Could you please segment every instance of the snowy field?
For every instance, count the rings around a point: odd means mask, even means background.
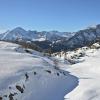
[[[55,66],[53,61],[48,58],[43,56],[39,53],[35,51],[32,51],[32,54],[29,54],[24,51],[24,49],[19,46],[20,45],[4,42],[0,42],[0,100],[64,100],[64,96],[73,90],[78,84],[78,78],[72,75],[70,75],[70,73],[66,71],[60,70],[55,69],[54,66]]]

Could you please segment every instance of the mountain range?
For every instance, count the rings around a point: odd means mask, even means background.
[[[33,43],[38,46],[44,50],[50,49],[54,52],[57,52],[63,50],[71,50],[85,46],[90,45],[100,40],[100,24],[97,25],[93,27],[89,27],[85,29],[81,30],[80,30],[77,32],[64,32],[52,31],[46,32],[48,31],[37,32],[39,31],[33,31],[29,30],[27,31],[24,29],[20,27],[18,27],[10,31],[8,31],[4,33],[0,34],[0,40],[4,41],[8,41],[15,42],[15,41],[19,42],[23,41],[25,42],[29,42],[33,44]]]
[[[96,42],[99,42],[100,40],[100,25],[96,25],[95,27],[90,27],[86,29],[78,31],[79,32],[75,32],[77,33],[67,41],[66,41],[63,43],[66,48],[67,46],[67,49],[72,49],[79,48],[84,46],[88,46]]]
[[[20,27],[18,27],[10,31],[8,31],[4,33],[0,34],[0,39],[3,40],[13,41],[18,40],[34,41],[43,41],[48,40],[52,42],[55,41],[64,39],[68,39],[74,35],[74,33],[69,32],[65,32],[51,31],[50,32],[44,31],[40,32],[34,31],[29,30],[27,31],[24,29]]]

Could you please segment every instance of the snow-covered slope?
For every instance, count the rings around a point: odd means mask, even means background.
[[[83,59],[83,61],[82,62],[74,63],[76,64],[67,65],[63,63],[63,68],[61,63],[59,63],[59,66],[64,70],[71,72],[71,74],[78,77],[79,79],[79,85],[71,92],[65,96],[65,100],[100,100],[100,48],[99,50],[100,46],[98,43],[96,43],[90,48],[86,48],[88,47],[81,48],[78,50],[73,52],[73,51],[68,53],[67,58],[69,55],[70,59],[76,58],[74,59]],[[78,52],[83,52],[86,54],[83,56],[79,56],[80,53]]]
[[[65,96],[65,100],[100,100],[100,42],[96,42],[98,43],[95,43],[89,47],[85,47],[79,48],[76,50],[66,52],[62,51],[62,52],[55,53],[51,56],[57,60],[58,64],[59,67],[64,70],[71,72],[71,74],[78,77],[79,79],[79,84],[73,91],[69,93]]]
[[[29,54],[24,51],[24,49],[19,46],[20,45],[4,42],[0,42],[0,100],[63,100],[65,95],[67,94],[75,88],[78,84],[78,78],[74,76],[69,74],[70,73],[62,70],[58,70],[54,68],[55,65],[53,61],[50,59],[46,57],[45,57],[39,53],[31,50],[32,54]]]

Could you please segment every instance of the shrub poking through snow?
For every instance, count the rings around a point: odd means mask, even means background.
[[[26,49],[25,50],[26,52],[32,54],[32,52],[30,50]]]
[[[34,72],[34,76],[35,75],[38,73]]]
[[[58,76],[61,74],[57,73],[57,77]]]
[[[29,78],[28,74],[26,72],[25,74],[26,80],[30,79]]]
[[[22,93],[24,92],[24,90],[21,86],[17,85],[16,84],[16,88]]]
[[[23,83],[23,87],[25,90],[25,85]]]
[[[64,75],[66,76],[66,73],[64,71],[63,74]]]
[[[7,95],[2,96],[5,97],[7,98]]]
[[[13,89],[10,87],[9,85],[9,89]]]
[[[51,71],[49,70],[44,70],[47,72],[51,74]]]
[[[9,96],[9,100],[14,100],[14,97],[13,99],[14,94],[10,93]]]
[[[0,100],[3,100],[2,96],[1,98],[0,96]]]

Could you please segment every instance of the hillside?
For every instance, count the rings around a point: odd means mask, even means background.
[[[67,41],[66,41],[62,44],[64,45],[66,49],[71,49],[69,50],[73,49],[71,50],[85,46],[91,45],[96,42],[99,41],[100,41],[100,25],[99,24],[94,27],[90,27],[86,29],[78,31],[79,32],[75,32],[77,33]]]
[[[6,42],[0,42],[0,100],[34,100],[32,99],[39,100],[63,100],[65,95],[67,94],[75,88],[78,84],[78,78],[74,76],[69,74],[69,72],[61,70],[55,69],[54,65],[55,66],[56,66],[53,60],[49,59],[50,58],[45,57],[40,53],[39,52],[28,49],[31,53],[26,53],[26,50],[20,46],[19,45]]]
[[[80,48],[74,51],[73,49],[73,51],[63,52],[55,54],[52,55],[55,55],[56,60],[59,62],[58,65],[61,69],[68,71],[73,75],[79,78],[79,83],[77,87],[72,91],[65,96],[65,100],[99,100],[100,98],[100,77],[99,79],[100,75],[100,44],[98,43],[93,44],[91,47],[86,47]]]
[[[94,50],[96,49],[92,50],[91,50],[86,53],[87,56],[86,56],[82,58],[86,61],[79,63],[78,63],[69,67],[67,70],[68,71],[70,71],[72,75],[74,75],[78,77],[79,77],[79,84],[77,88],[73,91],[67,95],[66,94],[65,98],[70,98],[68,99],[64,99],[67,100],[99,100],[100,98],[100,77],[99,79],[100,75],[100,49],[98,50]]]

